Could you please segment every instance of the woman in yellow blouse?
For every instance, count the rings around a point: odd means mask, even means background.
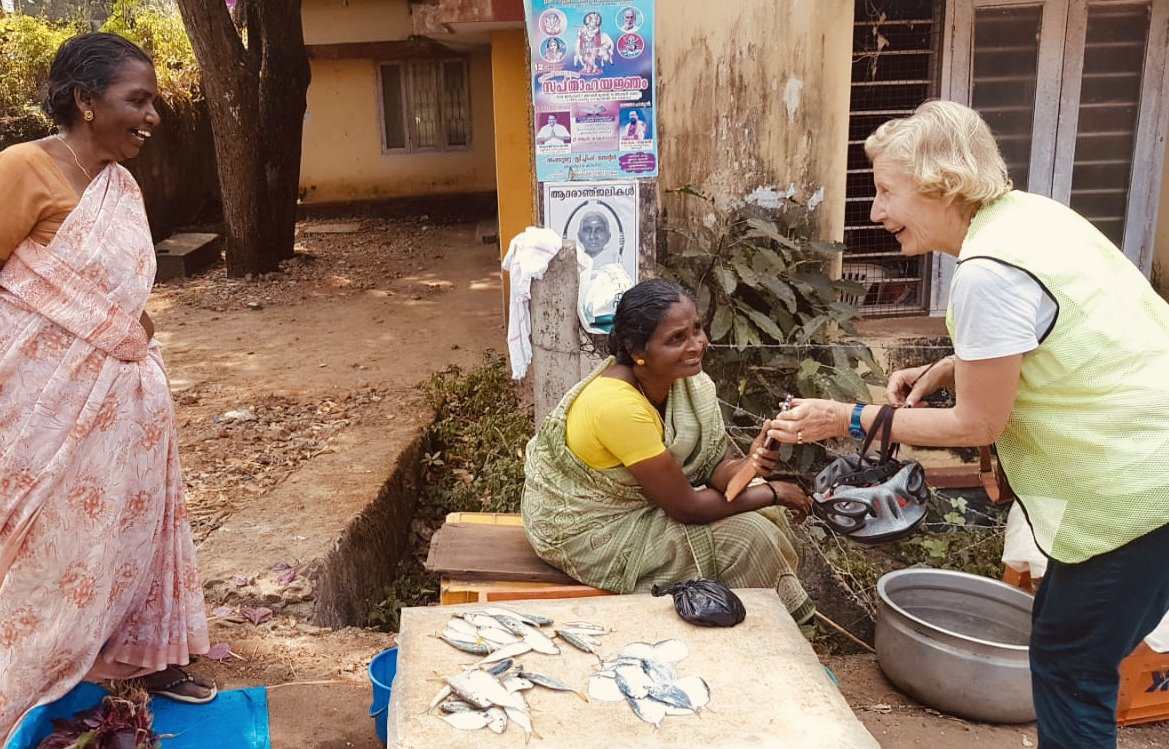
[[[718,579],[732,587],[774,587],[798,623],[810,619],[814,607],[794,574],[797,561],[788,520],[789,509],[802,517],[810,507],[808,496],[795,484],[773,480],[750,487],[729,503],[722,492],[745,458],[733,457],[712,380],[701,369],[708,342],[692,297],[678,285],[657,278],[636,285],[620,299],[609,344],[613,355],[565,396],[528,445],[523,511],[525,530],[539,556],[585,584],[617,592],[646,591],[653,585],[700,577]],[[749,458],[763,475],[775,467],[776,453],[762,450],[763,433],[759,434]]]

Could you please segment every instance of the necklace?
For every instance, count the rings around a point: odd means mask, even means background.
[[[664,403],[660,406],[649,397],[638,377],[634,373],[633,377],[635,386],[647,401],[660,413],[664,412]]]
[[[65,139],[63,134],[57,134],[57,139],[66,147],[73,157],[76,164],[89,181],[93,181],[93,176],[82,164],[77,153]]]

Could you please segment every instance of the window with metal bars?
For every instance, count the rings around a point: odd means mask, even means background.
[[[471,146],[471,118],[468,65],[466,59],[450,60],[415,60],[379,64],[383,130],[383,148],[388,151],[413,151],[462,149]]]
[[[871,166],[863,150],[864,140],[881,124],[890,119],[907,116],[920,104],[937,96],[938,62],[942,9],[936,0],[856,0],[855,11],[850,115],[843,276],[864,286],[864,294],[850,301],[858,303],[865,317],[921,314],[929,305],[929,260],[925,257],[902,257],[896,239],[868,217],[875,192]]]

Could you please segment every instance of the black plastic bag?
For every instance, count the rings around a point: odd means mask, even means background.
[[[695,625],[715,627],[732,627],[743,621],[746,615],[745,607],[739,597],[723,584],[715,580],[697,579],[664,586],[654,585],[651,590],[653,597],[672,594],[676,611],[685,620]]]

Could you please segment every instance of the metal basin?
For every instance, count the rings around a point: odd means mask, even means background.
[[[1009,723],[1029,722],[1035,720],[1029,666],[1032,596],[1000,581],[954,571],[917,568],[886,573],[878,582],[878,618],[876,630],[876,648],[881,669],[895,685],[922,703],[949,714],[986,722]]]

